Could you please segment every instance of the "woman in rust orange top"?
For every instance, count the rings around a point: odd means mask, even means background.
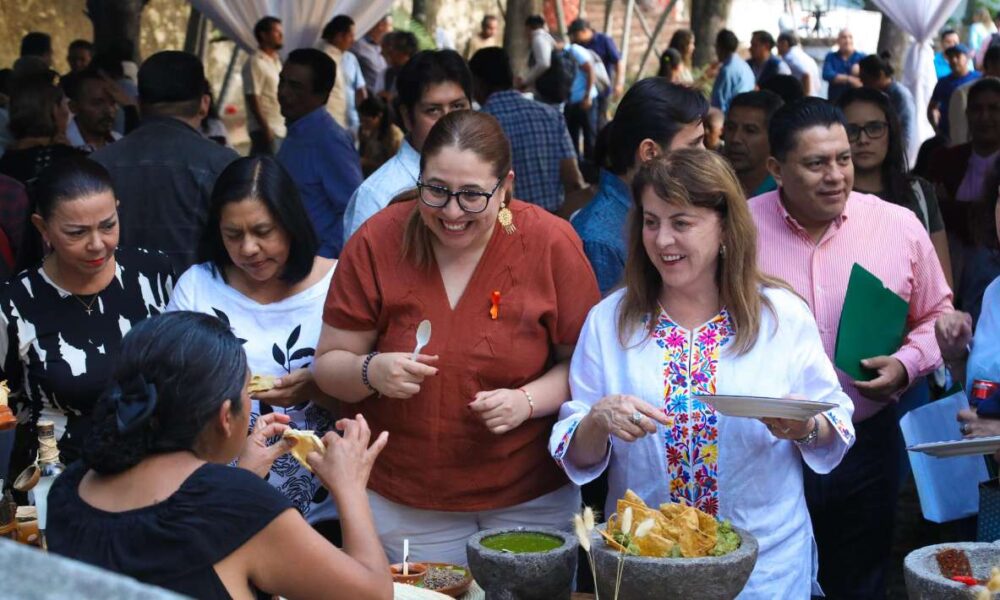
[[[375,431],[388,430],[390,441],[371,474],[369,494],[381,540],[392,562],[401,560],[402,538],[410,538],[411,560],[434,560],[465,564],[465,540],[477,531],[495,527],[525,525],[568,526],[580,496],[547,453],[547,439],[560,405],[568,398],[568,362],[587,313],[600,298],[595,278],[572,226],[531,204],[509,200],[514,177],[509,143],[493,116],[462,110],[441,118],[430,132],[423,147],[418,199],[392,204],[365,223],[346,244],[331,284],[314,373],[320,388],[347,403],[355,403]],[[432,338],[416,360],[412,360],[418,325],[425,319],[432,323]]]

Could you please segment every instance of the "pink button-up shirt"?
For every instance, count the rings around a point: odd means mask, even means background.
[[[952,295],[928,235],[911,211],[866,194],[852,193],[841,216],[834,220],[818,243],[789,215],[781,201],[780,190],[752,198],[748,204],[758,229],[758,265],[764,273],[784,279],[806,300],[815,316],[826,353],[833,359],[841,314],[852,267],[856,262],[875,275],[890,289],[909,302],[907,333],[902,346],[892,355],[904,365],[911,382],[937,368],[942,361],[934,333],[934,322],[939,315],[952,309]],[[850,377],[838,369],[837,373],[844,391],[855,401],[854,422],[864,421],[887,405],[862,396]]]

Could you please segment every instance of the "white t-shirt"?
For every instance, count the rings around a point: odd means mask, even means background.
[[[167,310],[187,310],[213,315],[228,323],[237,337],[242,340],[252,374],[280,376],[311,365],[322,326],[322,312],[334,269],[310,287],[286,299],[268,304],[260,304],[231,287],[215,274],[208,262],[190,267],[177,282]],[[336,518],[337,513],[331,497],[320,481],[287,453],[274,462],[267,481],[282,492],[310,523]],[[286,409],[263,405],[274,412],[285,413],[291,417],[290,426],[297,429],[315,430],[320,437],[332,428],[334,419],[327,411],[312,403],[307,403]],[[252,400],[250,430],[261,412],[261,404],[256,400]]]

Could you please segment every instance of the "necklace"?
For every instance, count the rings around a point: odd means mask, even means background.
[[[91,299],[89,303],[85,303],[78,295],[72,294],[73,298],[77,300],[84,308],[88,316],[92,314],[92,307],[98,298],[99,294],[94,294]]]

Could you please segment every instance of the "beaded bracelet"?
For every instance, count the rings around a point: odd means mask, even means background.
[[[524,388],[518,388],[526,397],[528,401],[529,407],[529,414],[527,418],[529,420],[532,418],[534,409],[534,403],[532,395]]]
[[[373,394],[379,393],[369,381],[368,371],[371,360],[380,352],[376,351],[373,351],[366,356],[363,363],[361,376],[362,382]]]

